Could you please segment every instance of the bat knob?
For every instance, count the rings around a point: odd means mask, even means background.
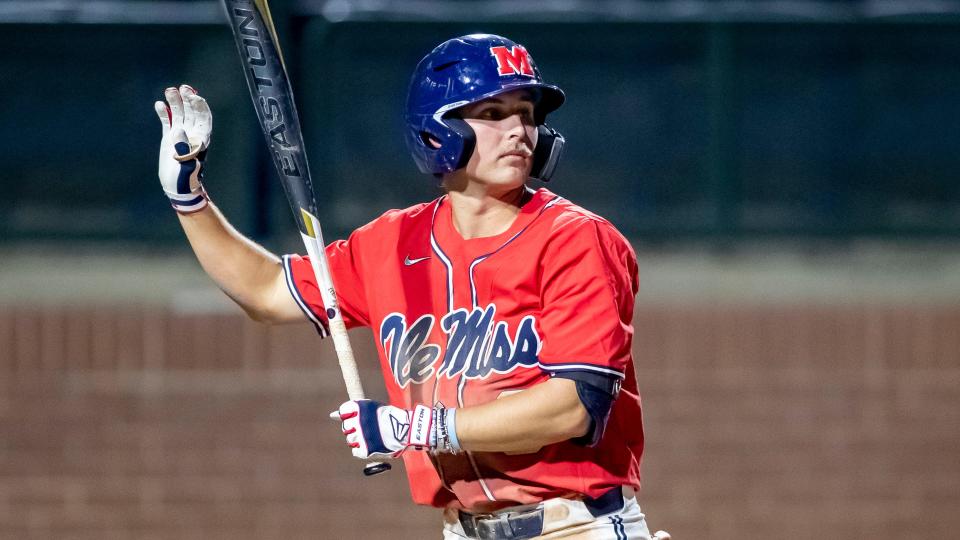
[[[389,463],[383,462],[371,462],[366,465],[363,470],[363,474],[366,476],[372,476],[388,471],[393,467]]]

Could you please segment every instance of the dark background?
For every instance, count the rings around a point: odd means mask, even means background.
[[[807,10],[777,10],[778,2],[702,3],[700,13],[669,9],[671,2],[577,2],[562,18],[549,9],[550,2],[516,3],[509,10],[496,2],[383,2],[378,9],[336,12],[337,2],[273,2],[293,81],[328,237],[340,236],[385,210],[435,196],[432,180],[417,173],[402,141],[402,107],[411,68],[435,44],[451,36],[478,31],[501,33],[528,45],[547,79],[566,89],[569,102],[549,119],[568,139],[568,149],[553,188],[610,219],[629,236],[646,240],[792,237],[953,238],[960,230],[960,189],[956,180],[960,151],[955,129],[960,121],[960,17],[955,13],[910,13],[911,2],[793,2]],[[6,135],[0,153],[5,166],[0,182],[0,238],[6,241],[42,239],[156,240],[179,244],[180,230],[151,181],[159,130],[151,106],[167,85],[189,82],[212,104],[216,124],[208,171],[208,189],[238,227],[262,240],[284,238],[292,232],[284,201],[265,154],[233,44],[216,2],[112,2],[121,12],[83,10],[84,1],[52,15],[31,4],[2,26],[8,47],[0,59],[7,97],[1,104]]]

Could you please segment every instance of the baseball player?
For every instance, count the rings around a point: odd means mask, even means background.
[[[546,83],[525,47],[501,36],[475,33],[446,41],[424,57],[412,76],[406,108],[407,142],[419,170],[436,178],[445,192],[440,198],[401,210],[391,210],[325,249],[347,327],[368,326],[373,331],[389,396],[389,404],[366,400],[344,402],[333,414],[356,458],[403,458],[414,502],[443,509],[443,538],[515,539],[542,538],[651,539],[635,495],[641,484],[639,467],[644,443],[640,403],[631,355],[633,309],[638,286],[637,262],[631,246],[608,221],[543,188],[528,187],[530,179],[549,181],[565,145],[563,137],[545,124],[546,117],[562,105],[566,96],[558,87]],[[156,108],[163,127],[159,178],[205,271],[254,319],[271,322],[311,321],[326,335],[326,314],[308,258],[294,254],[278,258],[237,233],[209,200],[200,180],[213,122],[206,102],[191,87],[168,88]]]

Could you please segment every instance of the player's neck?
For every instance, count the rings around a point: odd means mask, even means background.
[[[502,193],[491,193],[487,190],[477,189],[448,189],[448,195],[451,206],[453,224],[463,238],[468,239],[496,236],[508,230],[515,220],[523,204],[528,201],[532,192],[525,185]]]

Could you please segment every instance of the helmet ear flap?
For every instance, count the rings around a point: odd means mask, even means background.
[[[456,170],[466,166],[475,149],[476,139],[476,135],[474,131],[467,122],[459,118],[449,117],[444,119],[447,126],[458,136],[461,141],[461,146],[457,163],[452,170]]]
[[[446,117],[439,120],[432,117],[428,117],[420,122],[419,129],[408,130],[407,141],[414,158],[421,172],[440,175],[454,171],[465,166],[473,152],[475,147],[476,137],[472,128],[464,120],[453,117]]]
[[[530,177],[544,182],[548,182],[554,174],[565,144],[565,139],[559,132],[543,124],[538,126],[538,139],[537,144],[534,150],[533,161]]]

